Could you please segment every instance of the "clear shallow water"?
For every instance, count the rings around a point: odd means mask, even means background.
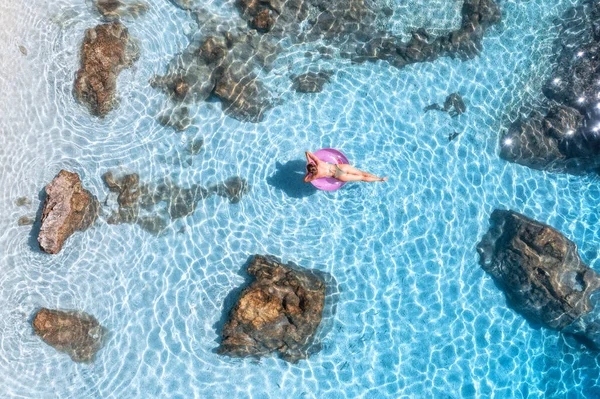
[[[4,397],[51,398],[190,398],[231,398],[534,397],[596,397],[599,374],[596,357],[554,332],[533,327],[507,307],[503,295],[479,267],[475,246],[488,227],[488,216],[495,207],[510,208],[555,226],[578,244],[584,261],[594,267],[598,260],[598,179],[545,174],[499,160],[498,135],[522,106],[540,99],[539,85],[551,67],[552,42],[557,32],[552,21],[577,1],[502,1],[504,23],[487,33],[481,58],[467,62],[446,59],[398,70],[383,63],[359,65],[329,60],[336,72],[323,94],[302,95],[287,91],[289,67],[304,58],[301,51],[288,51],[264,79],[283,100],[260,124],[242,123],[224,116],[218,103],[201,104],[195,109],[197,130],[178,133],[155,122],[155,117],[165,104],[165,97],[146,83],[153,74],[162,73],[173,55],[185,48],[191,18],[167,2],[153,2],[147,16],[125,23],[141,42],[142,56],[133,69],[124,71],[119,80],[120,106],[103,121],[93,118],[74,99],[71,92],[83,31],[100,21],[87,5],[64,0],[53,4],[0,5],[0,39],[5,50],[0,60],[0,150],[1,176],[0,379]],[[225,296],[245,281],[239,271],[250,254],[267,253],[330,273],[337,279],[341,291],[336,314],[322,351],[295,366],[273,357],[257,362],[224,358],[214,354]],[[194,215],[174,222],[167,233],[157,238],[132,225],[108,226],[102,218],[93,229],[70,238],[59,256],[47,256],[31,249],[30,227],[17,227],[19,216],[36,214],[38,193],[62,167],[80,173],[86,187],[103,200],[108,192],[100,178],[108,170],[138,172],[145,182],[169,176],[181,186],[215,183],[235,174],[248,179],[252,189],[236,206],[217,196],[200,203]],[[30,315],[41,306],[83,310],[95,316],[113,335],[92,365],[76,364],[32,335]],[[311,191],[289,183],[289,162],[301,160],[303,150],[330,146],[342,149],[357,166],[391,176],[388,184],[356,185],[332,194]],[[454,120],[441,113],[422,113],[422,108],[458,90],[467,100],[468,112]],[[205,139],[205,150],[191,160],[185,145],[199,136]],[[399,2],[394,8],[418,14],[413,3]],[[393,26],[400,31],[410,24],[404,13]],[[15,200],[23,195],[33,200],[30,206],[16,207]],[[443,28],[453,18],[450,10],[436,22]],[[462,134],[450,144],[446,136],[455,130]],[[25,45],[29,54],[23,57],[17,45]]]

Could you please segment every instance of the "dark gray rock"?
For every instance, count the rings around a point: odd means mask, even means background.
[[[593,341],[600,348],[600,340],[596,340],[596,331],[598,319],[590,298],[600,287],[600,276],[581,261],[575,244],[551,227],[511,211],[495,210],[491,217],[491,228],[478,245],[481,266],[504,292],[508,302],[515,310],[530,321],[551,329],[581,335]],[[594,316],[592,320],[581,318]]]
[[[591,2],[567,11],[563,19],[562,33],[555,44],[558,56],[557,65],[550,79],[544,84],[543,93],[549,101],[546,111],[540,110],[518,119],[501,138],[501,147],[500,156],[504,159],[536,169],[575,174],[584,174],[600,170],[600,96],[600,60],[597,55],[600,50],[600,39],[596,33],[596,29],[600,20],[600,3]],[[545,117],[541,116],[542,111],[546,113]]]
[[[309,353],[322,318],[325,304],[326,288],[324,280],[318,275],[309,270],[282,264],[275,258],[255,255],[248,268],[248,273],[256,278],[242,293],[229,315],[229,319],[221,332],[222,340],[217,353],[233,357],[262,357],[278,351],[285,360],[294,362],[307,357]]]

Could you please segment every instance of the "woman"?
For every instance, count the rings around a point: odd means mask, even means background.
[[[347,164],[330,164],[319,159],[313,154],[307,151],[306,153],[307,163],[307,172],[303,182],[310,182],[317,179],[325,177],[332,177],[343,182],[350,182],[361,181],[368,182],[387,181],[388,177],[381,178],[374,175],[355,168]]]

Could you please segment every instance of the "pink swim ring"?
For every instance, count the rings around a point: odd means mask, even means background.
[[[320,160],[332,164],[349,164],[348,160],[344,154],[337,150],[332,148],[325,148],[317,151],[313,154]],[[333,191],[337,190],[345,185],[347,183],[332,177],[325,177],[314,180],[310,183],[318,189],[326,191]]]

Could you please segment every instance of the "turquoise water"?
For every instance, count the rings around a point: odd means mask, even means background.
[[[399,70],[382,63],[355,65],[340,59],[322,61],[322,66],[336,71],[323,93],[310,96],[289,91],[289,71],[307,64],[303,50],[284,52],[264,79],[281,101],[259,124],[243,123],[224,115],[217,101],[194,106],[195,127],[182,133],[160,125],[154,118],[167,105],[164,95],[147,84],[152,75],[163,73],[170,59],[187,45],[193,19],[167,1],[154,0],[147,15],[125,23],[142,48],[140,61],[119,76],[119,106],[104,121],[93,117],[73,99],[72,88],[83,31],[100,22],[87,3],[64,0],[50,3],[35,0],[25,4],[0,4],[0,40],[4,48],[0,63],[0,161],[2,165],[0,229],[0,396],[10,398],[379,398],[391,397],[458,398],[476,397],[521,398],[600,397],[597,357],[558,333],[532,326],[508,307],[503,294],[479,266],[475,246],[489,226],[488,218],[493,208],[509,208],[554,226],[578,244],[584,262],[594,267],[598,259],[598,178],[547,174],[502,161],[498,156],[498,137],[524,106],[541,101],[540,83],[552,68],[552,43],[559,31],[553,22],[577,0],[500,1],[504,21],[486,34],[483,54],[472,62],[444,59]],[[321,352],[294,365],[273,357],[257,361],[232,359],[215,355],[225,296],[245,282],[240,270],[250,254],[269,254],[332,274],[339,284],[339,301]],[[109,193],[100,176],[108,170],[139,173],[143,181],[153,182],[168,177],[181,186],[215,183],[235,174],[248,180],[252,190],[237,205],[217,196],[200,203],[193,215],[174,221],[164,235],[154,236],[133,225],[108,225],[102,217],[92,229],[69,238],[61,254],[51,257],[32,249],[31,227],[17,227],[18,217],[36,215],[40,190],[63,168],[80,173],[85,186],[103,201]],[[109,340],[92,365],[77,364],[33,335],[30,323],[33,312],[41,306],[90,312],[112,332]],[[307,149],[339,147],[357,167],[390,177],[388,184],[355,184],[333,193],[316,192],[289,177]],[[393,28],[400,35],[425,21],[441,31],[456,26],[457,9],[440,10],[445,1],[396,1]],[[468,112],[454,119],[442,113],[423,113],[422,108],[458,90],[467,101]],[[205,149],[194,157],[185,149],[189,142],[203,137]],[[233,6],[214,0],[208,7],[228,15]],[[25,195],[33,204],[19,208],[14,202]],[[449,133],[461,132],[454,141],[448,142]],[[27,57],[21,54],[18,45],[27,47]]]

